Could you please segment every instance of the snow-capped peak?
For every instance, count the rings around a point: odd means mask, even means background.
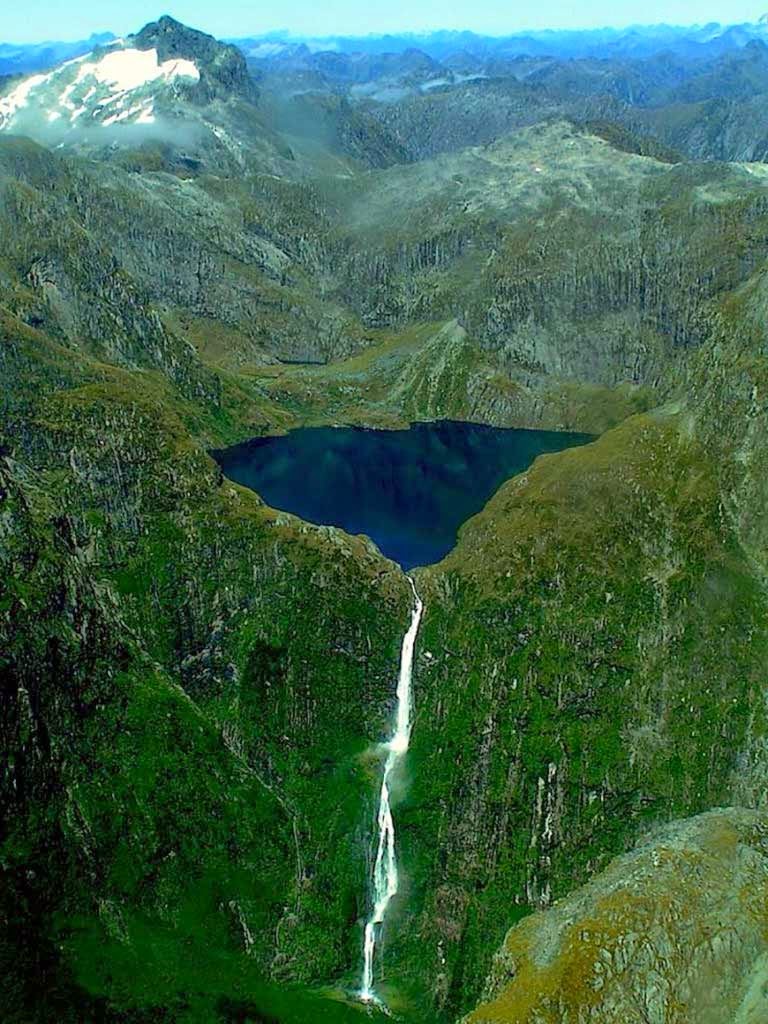
[[[154,119],[154,103],[157,86],[164,86],[179,80],[198,83],[201,73],[193,61],[183,58],[173,58],[161,61],[156,48],[138,49],[119,40],[106,51],[98,50],[67,62],[48,73],[31,76],[18,84],[6,95],[0,98],[0,130],[17,130],[25,128],[29,123],[42,120],[75,127],[99,125],[106,127],[119,123],[152,123]]]

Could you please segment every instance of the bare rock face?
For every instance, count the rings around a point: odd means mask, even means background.
[[[612,863],[591,882],[543,912],[532,915],[511,929],[488,977],[483,1003],[465,1019],[465,1024],[593,1024],[722,1024],[726,1021],[751,1024],[768,1019],[768,909],[768,817],[763,813],[734,808],[714,811],[670,825]]]
[[[206,102],[217,96],[224,98],[233,93],[239,94],[244,98],[254,101],[259,97],[254,82],[248,72],[245,59],[240,50],[235,47],[218,41],[211,36],[182,24],[170,17],[164,15],[156,22],[146,25],[132,40],[139,50],[156,49],[160,60],[179,59],[194,60],[200,71],[199,87],[196,93],[198,101]]]

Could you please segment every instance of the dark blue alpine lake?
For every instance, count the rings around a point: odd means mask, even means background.
[[[313,523],[338,526],[350,533],[370,535],[384,554],[407,569],[440,561],[455,544],[459,525],[479,511],[505,480],[527,468],[538,455],[590,442],[594,438],[588,434],[496,428],[452,420],[413,424],[409,429],[392,431],[352,427],[300,428],[282,436],[261,437],[212,453],[228,478],[259,493],[270,506],[292,513]]]

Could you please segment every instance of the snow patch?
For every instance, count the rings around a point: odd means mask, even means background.
[[[22,82],[5,97],[0,98],[0,127],[4,127],[7,121],[15,115],[17,111],[27,105],[30,94],[43,85],[49,76],[42,74],[31,77]]]
[[[126,121],[130,118],[135,118],[137,124],[151,124],[155,119],[153,115],[153,105],[144,103],[136,103],[125,110],[109,116],[100,123],[106,128],[118,124],[122,121]]]
[[[179,77],[190,78],[197,81],[201,76],[194,62],[184,59],[172,59],[159,64],[157,49],[144,50],[124,49],[109,53],[97,63],[86,65],[97,80],[109,86],[111,91],[126,92],[140,87],[160,78],[168,80]]]
[[[126,48],[114,49],[94,61],[92,53],[67,62],[49,73],[31,76],[19,84],[7,95],[0,98],[0,130],[8,127],[17,115],[29,107],[54,122],[64,115],[72,124],[91,110],[98,123],[107,126],[135,118],[140,123],[154,123],[153,101],[139,103],[134,100],[133,93],[155,82],[166,84],[178,79],[200,81],[200,71],[193,61],[176,57],[160,63],[156,49],[143,50]],[[109,106],[113,107],[108,116],[100,120],[99,113]]]

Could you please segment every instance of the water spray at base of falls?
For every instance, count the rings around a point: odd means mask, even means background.
[[[398,890],[398,871],[395,847],[395,833],[390,801],[390,781],[395,768],[407,751],[410,737],[412,700],[411,690],[414,649],[423,611],[423,604],[410,577],[408,577],[415,598],[410,625],[402,641],[397,692],[397,713],[395,729],[385,748],[387,752],[382,782],[377,820],[378,826],[378,843],[373,874],[373,903],[372,912],[365,926],[363,975],[360,997],[365,1002],[379,1002],[373,988],[373,971],[378,931],[385,918],[390,903]]]

